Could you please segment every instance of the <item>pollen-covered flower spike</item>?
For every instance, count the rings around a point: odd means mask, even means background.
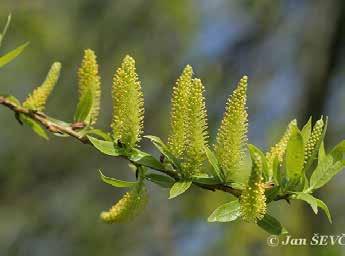
[[[294,119],[289,124],[286,130],[281,138],[277,144],[272,147],[271,147],[270,151],[266,153],[267,162],[269,170],[271,173],[273,167],[274,159],[277,158],[279,164],[280,162],[280,165],[283,161],[283,158],[286,150],[287,144],[290,138],[292,129],[293,126],[297,126],[297,121],[298,120]]]
[[[138,141],[140,141],[143,130],[144,108],[144,103],[143,94],[141,90],[141,85],[136,72],[135,64],[135,60],[127,54],[123,60],[121,67],[117,69],[113,79],[112,93],[113,105],[113,116],[112,125],[114,141],[123,144],[129,149],[135,147]]]
[[[200,79],[192,79],[192,85],[190,89],[190,94],[188,108],[188,124],[186,128],[187,137],[185,143],[185,155],[183,159],[182,166],[183,171],[188,174],[192,174],[201,173],[203,163],[206,157],[204,148],[207,146],[208,133],[207,132],[207,117],[204,94],[204,87]]]
[[[148,199],[147,190],[144,185],[143,181],[141,181],[136,185],[129,191],[114,205],[107,211],[102,212],[100,216],[103,221],[109,223],[119,223],[129,221],[138,215],[142,209],[146,206]]]
[[[312,157],[313,152],[317,144],[321,138],[323,131],[324,124],[323,119],[322,117],[321,119],[316,122],[314,126],[311,134],[308,140],[305,145],[304,163],[307,164],[308,160]]]
[[[246,95],[248,79],[248,76],[243,76],[239,82],[237,87],[229,98],[227,102],[226,110],[220,127],[217,135],[215,147],[215,152],[225,177],[227,181],[231,180],[231,177],[234,172],[239,169],[245,156],[248,126],[248,115],[246,109],[246,102],[247,98]]]
[[[184,69],[175,86],[173,89],[172,99],[171,122],[171,131],[168,140],[168,146],[170,151],[181,163],[182,174],[188,177],[189,176],[201,172],[202,166],[205,159],[204,147],[207,146],[207,141],[208,137],[207,130],[207,118],[204,95],[204,87],[200,79],[192,78],[193,74],[192,66],[187,65]]]
[[[181,75],[178,79],[173,89],[172,97],[171,102],[171,118],[170,122],[171,128],[170,134],[168,138],[168,145],[170,152],[177,158],[179,158],[184,154],[187,136],[189,113],[188,109],[190,93],[191,83],[193,72],[191,65],[187,65],[184,69]]]
[[[262,174],[262,161],[259,154],[253,152],[252,157],[252,170],[246,187],[243,191],[240,198],[240,206],[242,219],[247,222],[253,222],[255,223],[263,218],[266,212],[266,202],[265,191]]]
[[[23,106],[30,109],[39,111],[43,111],[45,107],[48,98],[56,84],[58,80],[60,73],[61,67],[61,63],[57,62],[55,62],[51,67],[47,75],[45,80],[42,84],[42,85],[35,89],[27,98],[23,103]]]
[[[92,94],[92,105],[89,116],[84,121],[94,124],[97,120],[99,114],[100,106],[101,89],[100,87],[101,85],[98,66],[95,53],[90,49],[86,49],[82,60],[80,68],[78,70],[78,79],[79,99],[80,102],[83,98],[84,94],[88,93],[88,90],[90,90]]]

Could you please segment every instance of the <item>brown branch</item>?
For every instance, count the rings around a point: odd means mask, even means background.
[[[81,123],[61,125],[62,122],[57,122],[58,120],[52,118],[42,112],[30,110],[14,103],[10,100],[4,96],[0,96],[0,104],[3,105],[11,110],[17,115],[24,115],[36,121],[46,128],[49,132],[68,135],[78,140],[84,144],[92,145],[87,136],[86,135],[82,135],[77,131],[85,126]],[[241,195],[241,190],[232,187],[224,184],[202,184],[197,182],[193,182],[193,184],[203,189],[214,191],[218,190],[226,192],[238,197]],[[181,179],[178,173],[173,171],[162,169],[153,169],[152,167],[146,166],[156,171],[161,172],[171,177],[177,181]],[[272,188],[271,184],[266,184],[266,188]],[[126,156],[122,156],[125,158],[130,161]]]
[[[17,114],[22,114],[33,119],[37,121],[49,131],[53,133],[66,134],[77,139],[83,143],[86,144],[91,144],[87,137],[81,135],[74,129],[73,124],[69,126],[60,125],[56,123],[48,116],[42,112],[30,110],[15,104],[4,96],[0,96],[0,103],[10,109]]]

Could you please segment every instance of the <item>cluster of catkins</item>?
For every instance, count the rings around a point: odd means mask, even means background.
[[[178,162],[178,170],[183,180],[199,174],[209,173],[205,148],[209,148],[207,125],[207,117],[204,94],[204,87],[200,79],[194,77],[192,66],[187,65],[178,79],[173,89],[171,104],[170,133],[168,137],[167,148]],[[135,60],[127,55],[123,60],[121,66],[116,70],[113,78],[112,95],[113,102],[112,135],[112,140],[128,151],[137,147],[143,132],[144,110],[144,101],[140,83],[135,66]],[[248,117],[246,106],[248,77],[243,75],[227,102],[224,116],[217,134],[215,143],[213,147],[215,156],[221,170],[220,183],[229,184],[236,181],[236,175],[244,164],[248,151],[247,145]],[[100,111],[101,83],[95,52],[87,48],[78,72],[79,104],[84,104],[86,97],[92,97],[92,102],[88,115],[79,121],[79,115],[75,115],[75,122],[82,122],[89,126],[95,125]],[[257,154],[251,154],[252,166],[250,174],[240,196],[241,216],[245,221],[254,222],[263,218],[266,212],[266,202],[262,158]],[[131,218],[144,206],[147,200],[147,195],[142,177],[137,184],[118,202],[108,211],[101,214],[101,218],[107,222],[120,222]],[[27,108],[38,111],[43,111],[48,97],[57,81],[59,76],[61,67],[61,63],[54,63],[42,85],[33,91],[22,105]],[[266,158],[269,172],[272,172],[275,160],[278,164],[282,163],[285,150],[293,129],[297,124],[294,119],[289,125],[287,130],[279,142],[266,154]],[[306,147],[304,159],[306,165],[322,132],[323,125],[322,118],[315,126],[311,134]]]

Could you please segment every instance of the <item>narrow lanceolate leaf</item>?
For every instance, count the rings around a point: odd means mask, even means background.
[[[256,153],[260,156],[262,164],[262,174],[265,181],[270,181],[273,175],[273,173],[270,173],[269,170],[265,155],[264,154],[259,148],[254,145],[250,144],[248,144],[248,147],[250,151],[252,154]]]
[[[21,103],[20,102],[15,96],[11,95],[0,95],[4,97],[10,102],[16,106],[21,106]]]
[[[91,110],[92,112],[93,102],[93,93],[91,89],[92,88],[87,88],[84,94],[80,97],[77,107],[76,112],[74,118],[76,122],[83,122],[87,120],[90,116]]]
[[[297,193],[295,199],[303,200],[309,204],[313,210],[315,214],[318,214],[318,207],[322,209],[326,215],[330,223],[332,223],[331,215],[327,206],[324,202],[319,199],[316,198],[310,194],[304,193]]]
[[[332,155],[333,159],[336,161],[342,160],[345,159],[345,140],[344,140],[339,143],[331,150],[330,155]]]
[[[266,212],[266,202],[265,191],[262,174],[262,162],[261,158],[259,154],[251,151],[252,163],[252,171],[246,187],[242,193],[240,198],[241,210],[241,215],[243,220],[247,222],[253,222],[255,223],[263,218]]]
[[[318,164],[319,164],[323,161],[326,156],[325,145],[324,147],[324,143],[322,140],[322,142],[319,149],[318,156]]]
[[[115,145],[114,142],[110,141],[100,140],[95,138],[91,136],[87,136],[90,141],[94,147],[102,153],[106,155],[115,156],[119,156],[124,154],[123,150],[122,150]]]
[[[214,176],[218,178],[219,181],[224,182],[225,180],[225,178],[222,172],[221,171],[218,161],[213,151],[212,151],[207,147],[205,147],[205,152],[209,162],[213,168],[212,169]]]
[[[302,200],[308,203],[311,207],[315,214],[319,213],[318,212],[318,207],[317,203],[316,198],[314,198],[311,194],[305,193],[298,193],[297,192],[295,200],[296,199]]]
[[[7,20],[4,27],[3,28],[2,33],[0,35],[0,48],[2,44],[2,42],[6,34],[11,21],[11,14],[9,14],[7,18]]]
[[[99,129],[91,129],[86,131],[86,135],[94,135],[101,138],[106,141],[112,141],[112,139],[110,135],[108,135],[110,134]]]
[[[101,171],[100,169],[99,171],[102,181],[112,186],[120,188],[129,187],[131,187],[138,184],[137,180],[136,182],[125,181],[117,179],[110,177],[105,176]]]
[[[43,111],[45,107],[48,98],[55,86],[58,80],[60,73],[61,67],[61,63],[57,62],[55,62],[51,67],[47,75],[45,80],[42,84],[42,85],[35,89],[28,97],[24,102],[23,105],[26,108],[33,109],[31,110]]]
[[[154,173],[150,173],[145,175],[145,179],[146,179],[164,188],[171,188],[175,182],[173,179],[168,176],[164,175],[162,175]]]
[[[44,128],[37,122],[35,120],[24,115],[19,115],[19,119],[22,120],[20,121],[27,125],[38,135],[43,138],[47,140],[49,139],[47,134]]]
[[[287,145],[288,142],[291,135],[291,131],[292,127],[296,127],[297,125],[297,120],[293,120],[289,123],[288,127],[282,137],[276,145],[274,145],[266,155],[268,167],[271,174],[273,171],[274,159],[278,159],[277,160],[280,165],[283,161]]]
[[[304,147],[303,138],[301,133],[295,125],[294,129],[293,127],[291,133],[289,140],[287,144],[286,155],[286,175],[289,181],[295,183],[295,184],[301,181],[304,177],[303,169],[304,165]]]
[[[113,137],[115,141],[125,145],[126,148],[130,149],[136,146],[137,142],[140,141],[142,132],[143,132],[144,106],[143,94],[141,90],[141,86],[136,71],[135,64],[135,60],[131,57],[127,55],[123,60],[120,68],[118,68],[113,78],[112,94],[113,102],[113,122],[112,120]]]
[[[189,111],[189,105],[190,89],[192,85],[192,80],[193,70],[191,66],[187,65],[183,71],[181,75],[174,86],[171,101],[170,126],[170,134],[168,140],[168,147],[170,152],[177,158],[182,157],[185,152],[186,142],[187,138],[188,122],[190,112]]]
[[[194,175],[198,173],[202,173],[203,164],[206,159],[206,155],[204,149],[207,145],[207,140],[208,136],[207,132],[207,128],[205,100],[203,95],[204,89],[200,79],[192,79],[192,85],[190,89],[190,95],[188,105],[188,117],[186,131],[185,151],[182,162],[182,170],[187,176]]]
[[[85,49],[83,59],[80,67],[78,71],[78,80],[79,100],[77,109],[75,117],[76,122],[84,121],[88,124],[94,124],[97,120],[99,113],[100,107],[101,87],[100,89],[101,84],[95,52],[90,49]],[[84,112],[83,111],[87,113],[83,115],[80,115],[80,112]],[[91,106],[89,106],[84,102],[90,102]]]
[[[0,56],[0,68],[4,66],[13,60],[19,55],[23,52],[23,51],[29,44],[29,42],[28,42],[19,46],[13,50],[9,52],[2,56]]]
[[[215,209],[212,214],[208,217],[208,222],[228,222],[236,220],[241,214],[240,208],[240,204],[238,200],[235,200],[228,203],[222,205]]]
[[[308,141],[312,131],[312,117],[310,117],[308,121],[304,126],[301,131],[301,132],[304,142],[307,142]]]
[[[329,210],[327,205],[322,201],[320,199],[316,199],[317,201],[317,203],[318,207],[322,209],[327,217],[330,223],[332,223],[332,218]]]
[[[131,162],[148,167],[153,169],[160,170],[164,169],[164,168],[161,163],[152,156],[149,154],[145,152],[143,152],[137,149],[134,149],[131,153],[129,158],[131,161]]]
[[[182,180],[175,183],[174,184],[170,190],[170,194],[169,199],[175,198],[176,197],[188,190],[192,184],[192,181],[190,180]]]
[[[124,222],[129,221],[138,215],[141,211],[147,204],[147,191],[142,180],[136,184],[136,185],[132,187],[130,191],[125,194],[109,211],[102,212],[100,216],[102,220],[108,223],[120,223]]]
[[[158,137],[150,135],[147,135],[143,137],[150,139],[151,141],[154,145],[160,152],[163,156],[167,158],[171,163],[178,167],[180,166],[179,163],[179,162],[175,157],[170,151],[168,148],[168,146]]]
[[[198,174],[194,175],[191,177],[193,182],[201,184],[212,185],[218,184],[220,183],[218,179],[205,173],[201,174]]]
[[[345,168],[345,160],[334,161],[333,157],[330,155],[328,155],[320,162],[312,174],[312,175],[310,179],[310,190],[318,189],[326,184],[338,173]]]
[[[282,226],[278,220],[268,214],[265,214],[265,215],[262,219],[257,222],[258,226],[259,226],[267,232],[274,235],[279,235],[286,234],[288,233],[286,229]]]
[[[215,147],[215,152],[220,165],[225,175],[226,181],[231,181],[233,173],[239,170],[245,156],[247,137],[248,124],[246,106],[246,95],[248,78],[245,75],[239,82],[237,87],[228,100],[225,113],[220,127],[218,131]]]

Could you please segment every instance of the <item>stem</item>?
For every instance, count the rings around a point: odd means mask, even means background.
[[[83,135],[78,132],[78,129],[85,127],[81,123],[67,125],[62,125],[60,121],[52,118],[42,112],[30,110],[18,105],[14,103],[10,100],[3,96],[0,96],[0,104],[10,109],[17,115],[21,114],[31,118],[39,123],[49,131],[53,133],[66,134],[78,140],[84,144],[92,145],[86,135]],[[218,190],[226,192],[238,197],[241,195],[241,190],[237,189],[225,184],[214,184],[210,185],[193,182],[193,184],[203,189],[214,191]],[[149,168],[154,170],[165,174],[171,177],[177,181],[181,179],[177,172],[174,172],[170,170],[160,169],[154,169],[148,166],[141,165]],[[130,161],[126,156],[122,156],[125,158]]]
[[[14,113],[18,114],[22,114],[33,119],[38,122],[43,126],[49,131],[53,133],[66,134],[77,139],[83,143],[86,144],[91,144],[91,143],[86,136],[80,135],[73,127],[73,123],[71,126],[67,126],[59,124],[51,120],[53,118],[51,118],[42,112],[27,109],[23,107],[17,105],[12,102],[5,97],[4,96],[0,96],[0,104],[1,104],[12,110]]]

